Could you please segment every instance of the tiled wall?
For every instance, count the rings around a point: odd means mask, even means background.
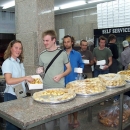
[[[89,38],[93,38],[93,29],[97,29],[97,8],[95,7],[96,8],[89,9],[73,12],[68,13],[64,14],[58,15],[55,16],[55,28],[58,35],[59,37],[59,29],[65,29],[65,35],[68,34],[74,36],[76,40],[86,39],[86,37]]]

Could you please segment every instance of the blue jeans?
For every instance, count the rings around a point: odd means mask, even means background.
[[[4,102],[13,100],[17,99],[17,97],[9,93],[5,93],[4,96]],[[21,130],[21,129],[12,124],[8,122],[6,122],[6,130]]]
[[[99,74],[108,74],[109,73],[109,69],[105,70],[101,70],[95,69],[94,72],[94,77],[98,77]]]

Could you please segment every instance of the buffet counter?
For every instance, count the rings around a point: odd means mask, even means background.
[[[81,110],[85,108],[89,108],[89,115],[88,117],[90,122],[92,119],[92,113],[91,108],[92,106],[105,100],[117,96],[115,95],[120,95],[120,109],[119,128],[117,129],[121,130],[123,129],[122,126],[122,114],[123,98],[123,94],[128,91],[130,90],[130,84],[126,84],[126,86],[124,87],[113,89],[107,89],[106,92],[99,95],[86,97],[77,96],[76,98],[71,101],[65,103],[57,104],[43,104],[35,101],[30,97],[25,98],[11,101],[9,102],[0,103],[0,117],[1,117],[8,121],[17,126],[23,130],[32,130],[30,129],[42,130],[42,127],[38,127],[42,124],[69,114],[74,112],[77,111]]]

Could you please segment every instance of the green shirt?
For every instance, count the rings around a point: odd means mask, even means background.
[[[43,86],[44,90],[46,88],[63,88],[65,86],[64,79],[63,77],[59,82],[56,82],[53,80],[54,76],[58,75],[64,72],[64,65],[68,63],[69,61],[67,53],[64,50],[55,60],[49,68],[46,73],[43,80]],[[43,66],[44,70],[44,72],[46,68],[50,62],[54,57],[61,49],[59,48],[55,49],[57,50],[52,51],[48,51],[46,50],[41,53],[39,59],[39,65],[42,66]]]
[[[93,53],[94,58],[95,57],[97,61],[104,60],[106,60],[106,65],[107,65],[109,61],[109,57],[112,57],[112,53],[110,49],[106,47],[102,50],[99,50],[99,47],[95,47],[97,48],[94,48]],[[99,69],[99,65],[96,65],[95,68],[98,69]]]

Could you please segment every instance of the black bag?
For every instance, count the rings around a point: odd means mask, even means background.
[[[44,75],[45,77],[45,74],[49,68],[55,60],[61,53],[63,50],[60,50],[54,57],[48,65],[45,71]]]
[[[21,83],[19,84],[14,87],[14,91],[18,100],[20,98],[26,97],[26,94],[23,88]]]
[[[83,74],[83,78],[86,79],[87,79],[87,74]]]

